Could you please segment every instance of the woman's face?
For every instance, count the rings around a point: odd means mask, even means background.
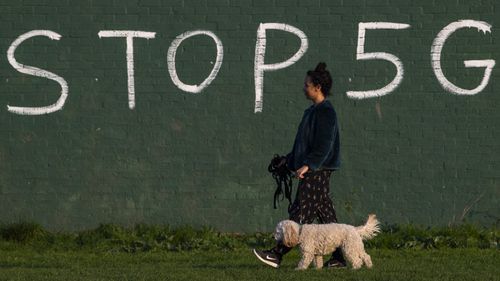
[[[315,100],[316,99],[318,95],[323,95],[321,91],[321,87],[320,85],[316,85],[316,86],[312,83],[310,77],[308,76],[307,75],[304,82],[304,86],[303,90],[305,95],[307,99],[311,100]]]

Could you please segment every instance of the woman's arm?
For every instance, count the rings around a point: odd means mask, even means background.
[[[326,159],[332,149],[335,140],[337,129],[336,130],[337,122],[336,115],[334,110],[330,108],[320,108],[316,114],[315,126],[312,146],[311,150],[307,155],[304,161],[304,165],[308,166],[308,169],[315,170],[319,169]]]

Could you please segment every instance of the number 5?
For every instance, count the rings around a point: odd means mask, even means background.
[[[362,21],[359,25],[357,53],[357,60],[377,60],[375,59],[385,60],[391,62],[396,66],[397,72],[392,82],[381,88],[376,90],[362,91],[348,91],[347,96],[351,98],[360,99],[382,96],[388,94],[397,88],[402,81],[404,72],[402,62],[394,55],[383,52],[377,52],[365,53],[364,51],[365,35],[366,29],[406,29],[411,26],[408,24],[385,22],[369,22],[363,23]]]

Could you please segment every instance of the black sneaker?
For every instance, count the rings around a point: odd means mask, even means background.
[[[274,252],[270,251],[262,251],[254,249],[253,248],[253,252],[258,259],[264,263],[274,268],[279,268],[279,267],[281,260]]]
[[[339,261],[334,259],[331,259],[324,263],[323,267],[326,268],[330,268],[343,269],[347,268],[347,267],[346,263],[342,262]]]

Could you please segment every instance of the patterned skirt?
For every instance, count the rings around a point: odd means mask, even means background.
[[[335,210],[332,201],[329,196],[329,183],[332,170],[321,170],[304,174],[304,178],[300,180],[297,190],[296,197],[289,211],[289,219],[301,224],[312,224],[317,218],[319,223],[337,223],[337,219]]]

